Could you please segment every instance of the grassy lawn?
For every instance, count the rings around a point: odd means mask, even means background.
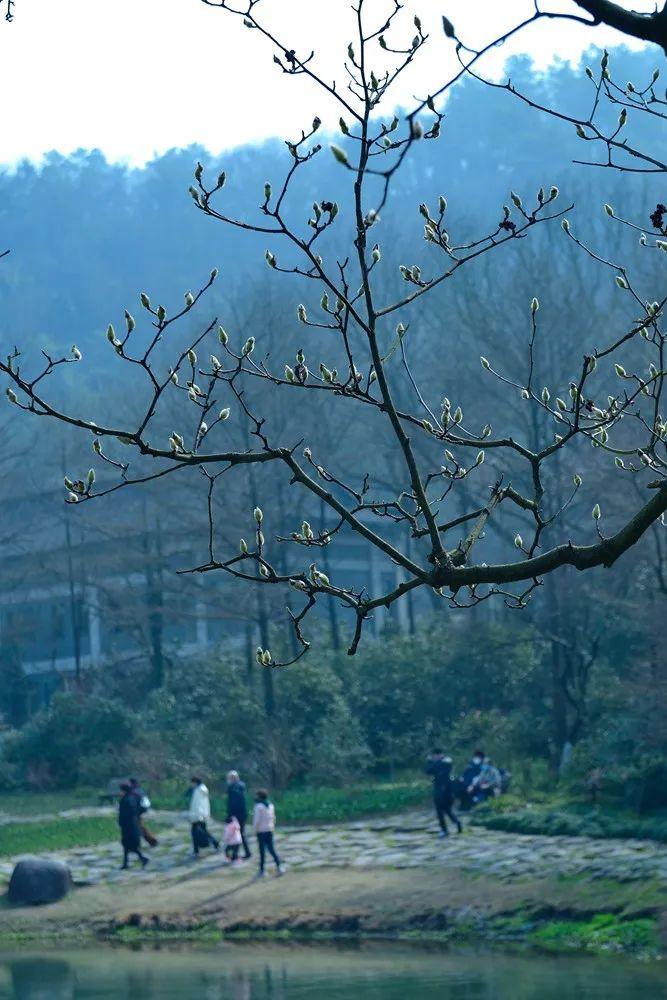
[[[77,819],[58,819],[37,823],[11,823],[0,826],[0,856],[4,857],[13,855],[46,852],[106,843],[118,839],[119,835],[118,825],[114,817],[85,817]]]
[[[83,787],[64,791],[48,792],[0,792],[0,813],[12,817],[29,817],[43,814],[56,813],[64,810],[98,805],[99,789]]]
[[[367,817],[372,815],[403,811],[427,804],[429,791],[427,782],[404,782],[368,784],[338,788],[292,789],[276,792],[273,797],[281,824],[299,824],[343,822]],[[158,809],[185,810],[187,806],[186,786],[169,782],[148,790],[154,807]],[[211,792],[212,811],[215,819],[225,821],[226,793],[224,787],[212,787]],[[247,794],[248,807],[252,810],[253,792],[252,787]]]
[[[374,786],[347,787],[332,789],[302,789],[288,790],[275,796],[275,802],[282,823],[295,824],[342,822],[379,814],[403,811],[422,807],[427,803],[427,786],[423,783],[398,783]]]

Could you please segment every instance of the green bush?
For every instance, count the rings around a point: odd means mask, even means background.
[[[649,839],[667,843],[667,816],[642,819],[588,809],[588,813],[578,814],[563,810],[527,809],[502,811],[492,808],[484,807],[472,814],[471,823],[491,829],[529,835],[556,835],[598,838],[626,838]]]
[[[74,693],[57,693],[48,708],[39,712],[20,730],[7,738],[4,745],[4,755],[7,762],[19,769],[27,786],[46,788],[71,788],[80,783],[105,785],[110,778],[127,773],[132,767],[132,750],[138,738],[139,724],[135,714],[120,702],[99,696]]]

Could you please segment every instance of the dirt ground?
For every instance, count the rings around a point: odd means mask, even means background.
[[[77,888],[62,902],[42,907],[4,907],[0,912],[0,938],[75,938],[110,935],[120,926],[131,926],[147,930],[176,931],[208,926],[227,932],[280,930],[380,934],[446,930],[455,925],[481,926],[492,917],[517,914],[544,918],[565,913],[572,919],[610,910],[628,913],[656,911],[660,901],[644,896],[640,909],[636,909],[636,887],[589,882],[574,885],[545,880],[521,880],[511,883],[449,871],[417,870],[318,870],[288,872],[282,879],[270,876],[258,883],[248,871],[199,874],[196,870],[171,880],[149,881],[137,871],[136,880],[122,884]]]

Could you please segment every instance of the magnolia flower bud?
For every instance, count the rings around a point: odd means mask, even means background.
[[[445,449],[444,454],[446,458],[449,462],[455,463],[455,458],[453,454],[449,449]]]
[[[481,435],[483,439],[487,438],[491,433],[492,429],[491,425],[487,423],[482,430]]]
[[[422,124],[419,119],[413,119],[411,123],[411,137],[418,140],[422,138],[424,134],[424,129]]]
[[[246,357],[251,355],[254,349],[255,345],[255,338],[252,336],[247,339],[244,345],[242,351],[242,356]]]
[[[542,401],[546,406],[550,399],[550,394],[548,388],[544,387],[541,395]]]
[[[191,365],[195,365],[197,361],[197,356],[195,351],[192,348],[188,350],[187,355],[189,361]]]
[[[612,206],[605,202],[604,206],[604,210],[608,216],[613,217],[614,217],[614,211],[612,207]]]
[[[320,127],[322,123],[320,118],[316,116],[313,120],[312,125],[312,132],[317,131]]]
[[[226,346],[228,342],[228,335],[222,326],[218,326],[218,339],[220,343],[224,346]]]
[[[210,278],[211,282],[215,281],[219,273],[218,268],[213,268],[210,273]]]
[[[374,263],[378,263],[381,258],[381,253],[380,248],[377,243],[372,250],[372,259]]]
[[[595,520],[599,520],[601,516],[601,509],[599,503],[596,503],[592,510],[592,515]]]
[[[627,109],[622,107],[619,117],[618,125],[620,129],[624,126],[627,120]]]
[[[73,504],[78,502],[78,495],[72,492],[69,492],[66,498],[66,502],[71,503]]]
[[[525,400],[529,400],[530,398],[530,394],[529,389],[525,388],[521,390],[521,397]]]
[[[576,473],[573,477],[573,481],[576,488],[579,488],[582,484],[583,481],[581,475],[577,474]]]
[[[533,296],[531,303],[531,312],[534,314],[538,311],[539,307],[539,302],[537,298]]]
[[[80,361],[82,358],[82,354],[79,348],[73,343],[71,350],[72,355],[75,361]]]
[[[140,301],[142,306],[147,309],[150,309],[150,300],[148,296],[145,292],[141,292],[140,297]]]
[[[455,424],[461,423],[463,419],[463,412],[461,406],[457,406],[457,407],[454,413],[453,420]]]
[[[203,167],[201,162],[197,162],[194,174],[195,178],[198,182],[200,181],[203,173]]]
[[[615,365],[615,369],[617,376],[623,378],[627,377],[626,370],[621,364],[617,363]]]
[[[257,524],[261,524],[263,520],[263,513],[260,507],[256,506],[253,512],[253,515]]]
[[[617,286],[621,289],[627,290],[628,286],[627,281],[620,275],[616,275],[615,279]]]
[[[272,268],[276,268],[277,264],[275,256],[267,249],[265,253],[265,258],[268,264]]]
[[[303,323],[307,323],[307,315],[305,306],[301,302],[297,308],[297,316],[299,321]]]
[[[106,336],[109,342],[115,345],[116,341],[115,332],[113,325],[109,324],[107,328]]]
[[[285,378],[291,383],[295,383],[295,376],[294,371],[287,363],[285,366]]]
[[[518,209],[522,209],[522,201],[520,197],[513,191],[512,191],[510,195],[511,199],[513,203]]]
[[[552,186],[550,190],[550,199],[553,200],[557,199],[559,194],[559,190],[557,186]]]
[[[222,366],[219,360],[215,355],[211,355],[210,358],[212,369],[217,372]]]
[[[242,536],[239,542],[239,546],[241,554],[248,554],[248,548],[246,540]]]
[[[349,129],[344,119],[340,116],[339,123],[340,131],[345,135],[349,135]]]
[[[184,296],[186,307],[191,307],[194,303],[194,297],[190,291],[187,291]]]
[[[219,420],[224,422],[229,418],[230,414],[230,408],[225,406],[219,413]]]
[[[475,465],[477,466],[483,463],[485,458],[485,452],[481,449],[476,456]]]
[[[406,328],[402,322],[397,323],[396,332],[400,339],[401,338],[402,338],[405,333]]]
[[[615,456],[615,463],[616,467],[623,469],[625,468],[625,466],[623,460],[619,456]]]
[[[266,201],[270,200],[272,193],[272,188],[270,182],[266,182],[264,185],[264,196]]]
[[[376,381],[377,377],[377,374],[374,368],[370,371],[369,380],[369,384],[371,384]]]
[[[344,150],[337,146],[338,145],[331,144],[330,147],[332,153],[335,159],[340,163],[344,165],[348,165],[348,159],[347,155]]]
[[[587,371],[590,375],[597,367],[597,360],[595,356],[590,356],[587,367]]]
[[[575,129],[576,127],[576,132],[577,136],[584,139],[586,138],[586,134],[584,130],[580,124],[576,124]]]
[[[516,548],[521,549],[523,548],[523,541],[521,535],[517,533],[515,536],[514,540],[514,544]]]
[[[489,370],[490,368],[490,363],[486,357],[482,356],[480,356],[480,360],[481,364],[484,369]]]
[[[559,410],[563,412],[568,409],[566,402],[562,398],[558,397],[556,399],[556,404]]]
[[[422,421],[422,425],[425,430],[429,433],[433,433],[434,428],[430,421],[427,419],[423,419]]]
[[[93,442],[93,450],[99,455],[103,454],[102,453],[102,447],[100,442],[97,438]]]
[[[96,477],[95,470],[91,468],[87,474],[87,484],[89,487],[93,485]]]
[[[219,174],[217,181],[217,187],[220,188],[224,187],[226,180],[226,174],[224,171]]]
[[[272,657],[271,653],[268,649],[264,651],[262,658],[262,664],[265,666],[271,665]],[[267,569],[263,565],[259,567],[263,575],[268,576],[269,574]]]
[[[257,647],[256,652],[256,659],[259,664],[262,665],[263,661],[263,656],[264,652],[262,648],[263,647]]]
[[[170,375],[170,380],[174,385],[178,385],[178,375],[176,371],[173,371]]]
[[[562,228],[566,234],[570,234],[570,224],[568,219],[564,217],[561,224]]]

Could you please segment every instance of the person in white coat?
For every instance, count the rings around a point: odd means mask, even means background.
[[[191,832],[194,857],[198,857],[200,848],[213,846],[215,850],[219,850],[219,841],[207,830],[207,824],[211,816],[210,798],[208,788],[198,776],[192,776],[191,781],[191,793],[188,814],[191,825]]]

